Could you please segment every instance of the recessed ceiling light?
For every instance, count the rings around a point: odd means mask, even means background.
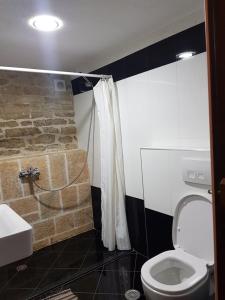
[[[39,16],[35,16],[30,19],[29,18],[28,24],[33,28],[39,31],[49,32],[59,30],[63,25],[63,24],[62,20],[54,16],[48,15],[37,15]]]
[[[183,52],[179,54],[176,56],[177,58],[182,60],[190,58],[197,53],[193,51],[185,51],[187,52]]]

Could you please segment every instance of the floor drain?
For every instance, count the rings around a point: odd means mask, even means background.
[[[131,290],[126,291],[125,296],[126,299],[129,300],[135,300],[139,299],[141,295],[139,291],[134,289],[129,289]]]
[[[21,264],[23,265],[18,265],[16,268],[17,272],[25,271],[28,267],[26,264]]]

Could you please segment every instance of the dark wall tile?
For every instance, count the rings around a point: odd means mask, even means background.
[[[133,248],[137,251],[144,254],[147,254],[146,249],[147,249],[146,240],[145,220],[144,207],[144,201],[130,196],[126,196],[126,206],[127,220],[130,238],[131,243],[132,247]]]
[[[126,196],[126,210],[128,226],[131,244],[134,249],[139,252],[150,257],[152,257],[164,251],[168,250],[173,249],[172,238],[172,224],[173,220],[172,216],[171,216],[145,208],[143,200],[129,196]],[[101,230],[101,192],[100,188],[96,187],[92,187],[92,196],[94,216],[94,220],[95,228]]]
[[[180,53],[185,51],[192,50],[196,52],[196,54],[204,52],[206,50],[205,39],[205,23],[200,23],[202,24],[197,25],[167,38],[145,48],[123,58],[103,67],[92,72],[91,73],[112,75],[115,81],[121,80],[152,69],[171,63],[176,61],[176,55]],[[91,89],[91,87],[87,87],[84,79],[80,77],[72,81],[73,93],[78,94],[87,91]],[[97,83],[98,79],[88,78],[94,85]]]
[[[146,209],[146,225],[147,229],[148,245],[148,255],[150,258],[162,252],[173,249],[172,238],[172,227],[173,217],[159,212],[148,209]]]
[[[91,188],[92,200],[93,212],[94,226],[96,230],[101,230],[102,227],[101,222],[101,189],[97,187],[92,186]]]

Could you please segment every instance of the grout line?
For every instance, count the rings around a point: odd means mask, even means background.
[[[97,283],[95,291],[92,298],[94,300],[95,298],[96,292],[97,294],[98,287],[99,287],[103,272],[104,268],[104,264],[103,266],[99,277],[98,283]]]
[[[48,181],[50,189],[54,188],[52,186],[52,177],[50,165],[50,160],[49,155],[46,155],[45,161],[46,163],[48,175]]]
[[[81,264],[79,268],[79,270],[81,270],[88,255],[91,251],[90,250],[92,246],[94,243],[94,238],[92,242],[90,245],[87,250],[86,254],[85,254]]]
[[[44,281],[49,273],[53,268],[53,267],[56,262],[61,256],[66,246],[66,242],[63,248],[62,246],[62,248],[59,252],[59,253],[55,259],[49,267],[43,275],[42,278],[34,289],[34,294],[35,292],[43,281]]]
[[[64,158],[65,170],[66,180],[66,184],[70,183],[69,182],[69,173],[68,166],[67,155],[68,154],[64,153]]]

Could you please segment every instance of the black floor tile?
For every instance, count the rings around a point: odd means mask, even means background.
[[[142,266],[142,265],[149,259],[144,256],[137,254],[133,253],[126,256],[122,257],[115,261],[111,263],[105,265],[104,270],[112,270],[131,271],[140,271]],[[136,260],[136,265],[135,263]]]
[[[74,251],[72,252],[63,252],[54,263],[52,266],[52,268],[76,268],[74,269],[80,268],[81,265],[85,257],[85,253],[81,252]]]
[[[79,251],[85,254],[88,251],[92,244],[94,240],[93,239],[83,238],[79,238],[75,237],[75,238],[70,239],[68,243],[65,247],[63,251],[63,253],[68,252],[72,252],[77,251],[77,252]]]
[[[94,300],[123,300],[125,299],[124,295],[114,294],[95,294],[94,296]]]
[[[120,294],[124,294],[126,290],[130,288],[132,286],[133,274],[132,272],[109,271],[103,271],[101,277],[100,281],[98,286],[97,293],[109,293]]]
[[[95,300],[108,299],[125,299],[124,294],[128,289],[135,288],[142,292],[140,276],[140,269],[146,259],[143,255],[128,254],[124,257],[119,257],[120,251],[109,252],[104,248],[97,231],[93,230],[52,246],[43,249],[36,252],[29,258],[4,267],[0,268],[0,279],[2,291],[0,287],[0,299],[20,300],[24,300],[32,296],[36,295],[35,300],[43,299],[37,295],[43,292],[47,295],[52,294],[53,291],[70,288],[73,292],[79,296],[79,300],[87,300],[91,299]],[[81,272],[99,265],[99,269],[97,269],[72,282],[65,284],[65,281],[70,280]],[[18,272],[17,266],[24,264],[28,266],[25,270]],[[111,258],[119,259],[110,263],[106,262]],[[136,272],[133,272],[136,258]],[[53,288],[58,284],[58,288]],[[105,263],[104,267],[100,266]]]
[[[89,249],[91,251],[98,251],[105,252],[109,252],[107,248],[104,247],[103,243],[100,238],[97,238],[93,239],[93,240],[92,244]]]
[[[3,267],[1,267],[0,270],[0,284],[1,282],[0,291],[4,288],[4,287],[17,273],[16,267],[12,267],[10,268],[7,266]]]
[[[97,283],[98,284],[101,272],[101,270],[97,271],[94,271],[75,281],[66,285],[64,285],[64,289],[68,289],[70,288],[76,295],[76,292],[90,293],[94,293],[97,287]]]
[[[6,287],[6,288],[11,289],[11,288],[16,289],[32,289],[36,287],[40,282],[45,275],[47,271],[47,269],[27,268],[26,270],[19,272],[9,281]]]
[[[77,236],[76,237],[80,239],[80,238],[83,239],[93,239],[97,238],[101,239],[101,233],[99,231],[95,230],[91,230],[89,231],[88,231]]]
[[[69,280],[75,276],[79,270],[80,269],[51,269],[46,275],[43,279],[38,286],[39,291],[40,290],[44,290],[52,288],[57,285],[60,284],[64,284],[66,280]]]
[[[136,272],[116,271],[103,271],[101,277],[101,279],[98,286],[97,293],[105,293],[120,294],[124,294],[128,289],[132,289],[133,288],[137,289],[142,293],[143,293],[141,283],[140,272]]]
[[[116,252],[112,253],[113,252],[88,252],[81,267],[82,270],[88,268],[92,266],[99,265],[105,262],[105,260],[115,256],[118,254]]]
[[[94,300],[94,293],[78,293],[76,292],[75,294],[78,298],[80,300]]]
[[[27,264],[29,268],[37,268],[48,269],[56,260],[59,256],[60,254],[57,252],[53,252],[49,253],[48,250],[46,251],[45,252],[44,249],[39,252],[34,253],[32,257],[27,261]]]
[[[0,295],[0,299],[9,300],[23,300],[27,299],[32,295],[33,291],[32,289],[7,289],[1,294]]]

